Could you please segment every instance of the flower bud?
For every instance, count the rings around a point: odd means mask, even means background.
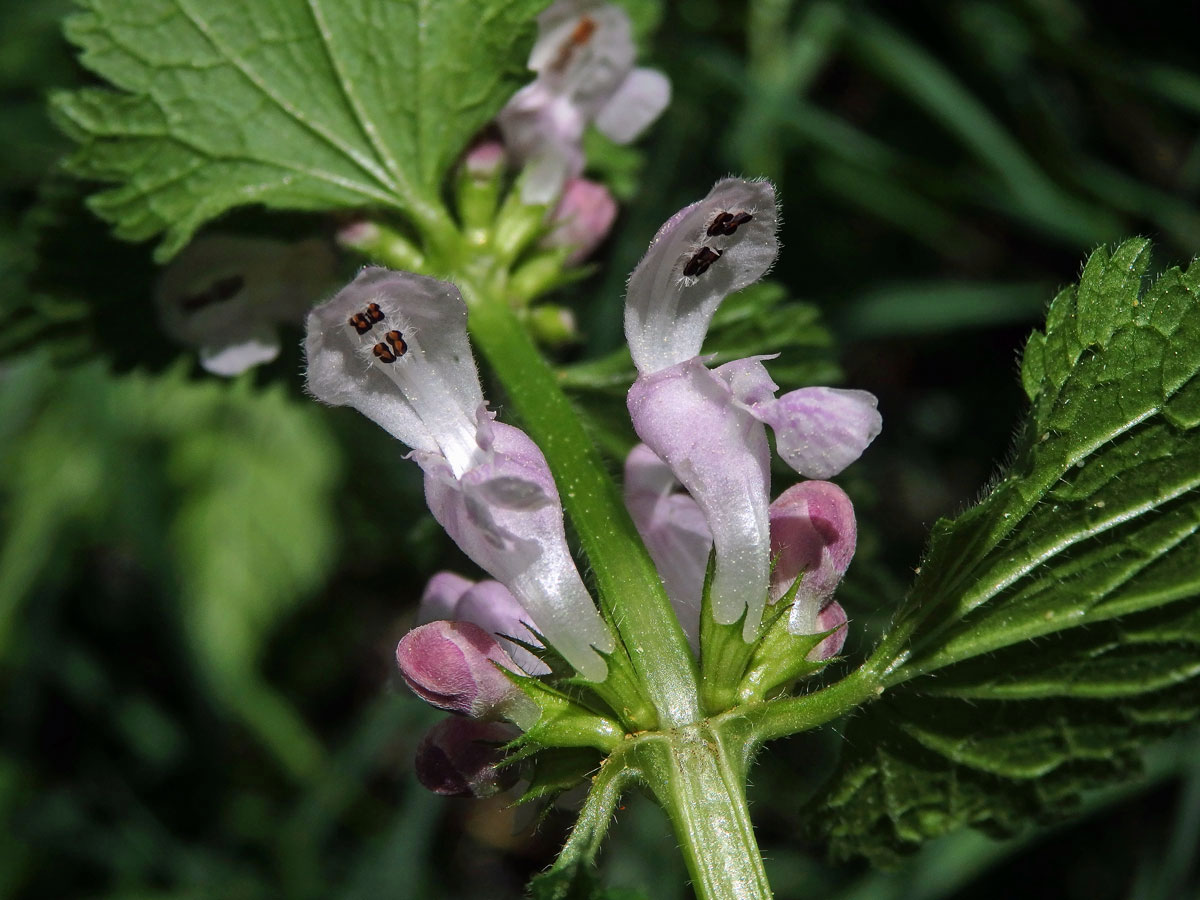
[[[608,235],[616,218],[618,206],[610,191],[602,184],[582,178],[568,179],[558,204],[549,220],[553,229],[540,243],[547,248],[568,247],[573,248],[566,261],[568,265],[578,265],[590,256]]]
[[[472,147],[465,155],[463,159],[463,168],[465,173],[476,179],[489,179],[501,173],[507,163],[507,154],[503,144],[499,141],[493,140],[487,140],[479,143]]]
[[[793,634],[815,634],[829,629],[817,626],[818,615],[826,607],[851,560],[856,546],[856,527],[853,506],[848,496],[837,486],[829,482],[810,480],[794,485],[782,493],[769,507],[772,558],[775,562],[771,577],[770,599],[775,603],[790,589],[797,578],[802,578],[796,590],[788,631]]]
[[[467,230],[477,240],[486,240],[486,231],[492,226],[497,210],[504,174],[507,163],[507,154],[503,144],[494,140],[485,140],[472,147],[464,156],[455,180],[456,203],[460,219]]]
[[[516,736],[511,727],[496,723],[453,717],[436,724],[424,737],[416,749],[415,772],[419,782],[430,791],[445,796],[485,798],[511,787],[518,777],[515,768],[497,768],[504,755],[498,747]]]
[[[436,707],[478,718],[496,718],[524,696],[496,665],[515,671],[516,666],[494,637],[478,626],[467,622],[435,621],[412,630],[401,639],[396,649],[397,664],[406,683],[422,699]]]
[[[814,633],[832,632],[825,638],[806,656],[810,662],[822,662],[838,655],[844,645],[848,630],[847,626],[848,618],[846,612],[838,602],[831,602],[817,614]]]
[[[542,304],[531,309],[527,321],[530,329],[539,343],[546,346],[560,348],[580,341],[580,334],[576,318],[571,310],[554,304]]]

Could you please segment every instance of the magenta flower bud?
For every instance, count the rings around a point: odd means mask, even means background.
[[[503,169],[507,162],[507,154],[504,146],[500,141],[492,140],[486,140],[475,145],[466,153],[463,159],[463,166],[466,172],[473,177],[480,179],[490,179]]]
[[[568,180],[558,204],[550,218],[553,229],[542,241],[542,246],[548,248],[568,247],[573,248],[566,261],[568,265],[577,265],[589,257],[608,235],[616,218],[618,206],[610,191],[602,184],[581,178],[573,178]]]
[[[829,607],[831,597],[849,565],[856,546],[856,525],[852,503],[843,490],[829,482],[810,480],[794,485],[785,491],[771,504],[769,510],[772,557],[775,563],[771,576],[770,598],[775,602],[788,591],[797,577],[801,577],[787,630],[793,634],[813,634],[829,629],[818,624],[819,614]]]
[[[435,621],[412,630],[401,639],[396,648],[397,664],[404,679],[413,692],[433,706],[477,718],[496,718],[521,692],[496,665],[516,672],[516,666],[494,637],[478,626],[467,622]]]
[[[840,653],[846,638],[848,617],[841,605],[835,601],[830,603],[816,616],[816,625],[813,633],[832,632],[818,644],[807,656],[808,661],[819,662],[832,658]]]
[[[430,791],[445,796],[487,798],[511,787],[518,777],[514,768],[497,768],[504,755],[499,748],[516,736],[512,728],[499,723],[452,717],[437,724],[424,736],[417,748],[415,759],[415,772],[419,782]]]

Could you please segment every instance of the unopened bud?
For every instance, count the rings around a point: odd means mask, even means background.
[[[421,272],[425,262],[423,253],[412,241],[394,229],[373,221],[359,220],[341,227],[334,237],[340,246],[353,250],[372,260],[384,259],[391,266],[415,272]]]
[[[406,683],[422,699],[436,707],[478,718],[501,718],[509,708],[527,699],[497,666],[516,671],[516,666],[494,637],[479,626],[467,622],[435,621],[412,630],[401,639],[396,649],[397,664]]]
[[[518,777],[515,768],[498,768],[503,756],[500,747],[516,736],[513,728],[497,723],[454,717],[439,722],[422,739],[416,751],[415,772],[419,782],[430,791],[445,796],[485,798],[511,787]]]
[[[568,247],[572,249],[566,261],[568,265],[577,265],[589,257],[608,235],[616,218],[618,209],[617,202],[607,187],[600,183],[581,178],[568,179],[559,203],[549,219],[553,229],[542,241],[542,246],[547,248]]]
[[[478,243],[486,241],[488,233],[494,223],[507,161],[507,154],[503,144],[494,140],[488,140],[475,145],[464,156],[455,181],[456,202],[460,220],[469,235]]]
[[[786,594],[799,577],[788,630],[791,634],[814,634],[828,629],[817,627],[818,614],[826,607],[850,562],[856,546],[856,525],[852,503],[843,490],[830,482],[811,480],[794,485],[785,491],[771,504],[769,509],[772,556],[775,562],[771,577],[770,597],[774,603]]]
[[[821,662],[830,659],[840,653],[846,639],[848,618],[844,609],[836,602],[831,602],[817,614],[814,633],[832,632],[807,655],[808,661]]]
[[[506,165],[507,155],[504,145],[500,141],[489,140],[480,142],[471,148],[465,155],[463,159],[463,167],[466,173],[477,179],[488,179],[500,173]]]
[[[579,341],[580,336],[576,319],[572,311],[554,304],[542,304],[530,309],[528,323],[531,331],[541,345],[553,347],[562,347]]]

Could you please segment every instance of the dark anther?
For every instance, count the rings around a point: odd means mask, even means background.
[[[372,349],[374,356],[384,363],[393,363],[398,357],[383,343],[381,342],[374,345]]]
[[[712,236],[722,235],[726,236],[733,235],[740,226],[747,223],[754,218],[751,214],[743,211],[735,214],[727,212],[722,212],[717,215],[707,229],[707,235]]]
[[[364,334],[371,330],[372,324],[363,313],[357,313],[349,318],[349,323],[356,331],[360,335]]]
[[[377,323],[383,320],[385,316],[379,305],[376,303],[370,303],[366,308],[365,314],[371,323]]]
[[[403,339],[401,332],[397,330],[393,330],[385,333],[385,340],[390,346],[396,358],[402,357],[407,351],[407,344]]]
[[[707,246],[702,246],[689,260],[682,271],[685,276],[696,276],[704,274],[715,261],[722,255],[723,251],[719,250],[715,251]]]
[[[725,229],[728,224],[734,217],[731,213],[723,211],[719,213],[707,229],[707,236],[715,236],[725,234]]]

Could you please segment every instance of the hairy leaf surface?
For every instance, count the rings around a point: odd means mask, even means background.
[[[60,121],[81,146],[69,165],[80,176],[119,184],[93,197],[93,208],[129,240],[165,235],[158,254],[165,259],[180,249],[199,226],[233,207],[253,203],[284,209],[315,210],[368,206],[399,207],[419,219],[435,203],[442,176],[454,157],[525,79],[524,64],[540,0],[280,0],[250,4],[229,0],[78,0],[85,10],[67,21],[66,35],[82,51],[81,62],[115,87],[58,93],[52,103]]]
[[[1168,271],[1147,286],[1148,242],[1137,239],[1090,257],[1078,287],[1062,291],[1049,308],[1046,330],[1030,337],[1020,373],[1032,407],[1010,469],[983,501],[957,518],[937,523],[927,558],[894,627],[911,637],[888,675],[889,693],[850,724],[848,754],[822,800],[831,807],[817,820],[837,851],[885,859],[965,823],[1000,832],[1070,807],[1083,788],[1136,771],[1136,749],[1149,738],[1196,719],[1200,704],[1200,390],[1200,265]]]

